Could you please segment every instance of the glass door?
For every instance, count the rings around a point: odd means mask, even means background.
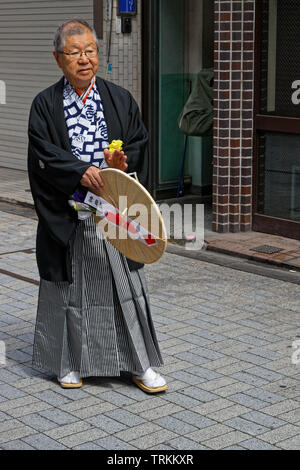
[[[253,227],[254,230],[281,235],[291,238],[300,239],[300,66],[300,2],[296,0],[262,0],[257,3],[257,23],[258,27],[257,48],[258,52],[256,85],[255,148],[255,193]]]

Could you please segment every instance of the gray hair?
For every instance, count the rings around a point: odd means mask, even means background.
[[[77,35],[83,35],[87,28],[93,35],[97,46],[99,46],[99,44],[96,32],[86,21],[79,19],[73,19],[65,22],[59,26],[55,34],[53,43],[55,50],[59,52],[65,47],[65,43],[66,39],[72,36]]]

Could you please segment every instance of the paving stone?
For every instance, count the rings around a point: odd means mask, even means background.
[[[114,436],[109,436],[99,439],[94,442],[95,444],[100,446],[105,449],[110,450],[136,450],[137,448],[130,444],[119,439]]]
[[[167,416],[165,417],[161,417],[152,422],[154,422],[160,426],[174,432],[178,434],[184,435],[191,432],[195,431],[197,428],[194,426],[185,422],[183,422],[173,416]]]
[[[268,381],[276,381],[281,379],[284,377],[280,374],[276,373],[264,368],[260,367],[253,367],[249,369],[248,368],[247,373],[252,374]]]
[[[172,392],[165,395],[164,399],[171,402],[179,405],[185,408],[193,408],[198,405],[201,404],[201,401],[195,399],[185,394],[177,392]]]
[[[255,423],[260,424],[266,427],[273,429],[281,426],[287,424],[285,421],[263,413],[255,411],[253,411],[242,415],[241,418],[245,419],[249,421],[253,421]]]
[[[222,424],[215,424],[215,425],[202,429],[198,430],[186,435],[185,437],[186,437],[202,444],[204,441],[223,435],[228,434],[226,433],[231,432],[234,430],[230,427],[226,426]]]
[[[25,393],[21,391],[10,385],[6,384],[0,384],[0,395],[10,400],[12,400],[18,398],[25,397],[26,395]]]
[[[172,417],[175,418],[180,421],[191,424],[199,429],[202,429],[213,425],[216,424],[214,420],[208,418],[200,415],[197,413],[188,410],[184,410],[173,414]]]
[[[5,450],[35,450],[34,447],[33,447],[26,443],[21,440],[17,439],[9,442],[3,443],[1,444],[1,448]]]
[[[95,427],[102,429],[108,434],[112,434],[122,430],[126,428],[127,427],[123,424],[119,422],[104,415],[98,415],[91,418],[86,419],[86,421]]]
[[[215,400],[219,397],[218,396],[212,393],[206,391],[194,386],[190,386],[192,387],[185,388],[180,391],[185,395],[189,396],[203,402],[207,402]]]
[[[115,438],[116,437],[127,442],[129,442],[135,439],[155,432],[161,430],[161,427],[154,423],[146,423],[148,422],[141,424],[119,432],[115,434]]]
[[[274,404],[281,402],[285,400],[285,398],[281,396],[259,388],[255,388],[253,389],[247,390],[247,395],[249,395],[253,397],[253,398],[257,398],[261,400],[269,403]]]
[[[261,400],[253,398],[250,396],[243,393],[239,393],[229,396],[228,398],[233,401],[249,408],[253,408],[254,410],[258,410],[266,407],[267,403]]]
[[[71,401],[70,399],[62,395],[51,390],[47,390],[35,394],[34,396],[40,400],[44,401],[49,404],[54,406],[58,406],[62,405]]]
[[[260,378],[256,376],[250,374],[248,370],[247,372],[244,373],[240,372],[232,374],[231,377],[242,382],[249,383],[247,384],[254,385],[260,387],[268,383],[267,381]]]
[[[56,423],[45,418],[37,413],[33,413],[20,418],[19,419],[20,421],[38,431],[44,431],[52,429],[57,427]]]
[[[268,430],[268,428],[260,424],[257,424],[254,422],[249,421],[240,417],[235,417],[224,422],[223,424],[231,427],[248,434],[256,436],[260,434],[262,434]]]
[[[178,438],[171,439],[168,443],[172,446],[171,448],[179,450],[204,450],[208,449],[208,448],[196,442],[191,440],[184,437],[176,437]]]
[[[236,444],[241,443],[249,437],[248,434],[238,431],[233,431],[223,435],[207,440],[204,441],[204,445],[211,449],[218,450],[220,450],[232,445]]]
[[[280,441],[286,440],[289,438],[294,438],[295,436],[299,436],[299,444],[300,442],[300,436],[299,427],[291,424],[288,424],[272,430],[260,435],[260,439],[267,442],[271,444],[275,444],[280,443]]]
[[[172,438],[178,437],[179,436],[175,433],[171,431],[164,429],[162,429],[147,435],[138,438],[131,441],[129,443],[139,449],[148,449],[154,445],[161,444],[159,443],[164,443],[169,444],[168,440]]]
[[[77,421],[76,417],[59,409],[55,408],[51,408],[40,412],[39,415],[52,421],[57,424],[62,425],[69,424],[74,422]]]
[[[250,410],[250,408],[246,408],[245,406],[239,405],[233,405],[218,411],[213,412],[207,415],[209,418],[218,422],[222,423],[225,421],[235,417],[240,416]]]
[[[298,435],[292,438],[284,440],[285,441],[281,441],[276,445],[282,449],[287,450],[298,450],[299,452],[300,446],[300,432]]]
[[[30,427],[26,426],[24,426],[21,422],[19,426],[14,429],[6,430],[2,432],[0,432],[0,446],[4,443],[23,438],[32,434],[36,433],[37,432]]]
[[[40,450],[61,450],[66,448],[65,446],[55,440],[50,438],[44,434],[40,433],[41,434],[37,434],[23,438],[24,443],[25,442],[34,448]]]
[[[261,412],[274,416],[280,415],[286,412],[299,409],[299,402],[291,400],[285,400],[285,401],[269,406],[264,407],[261,411]]]
[[[107,436],[106,432],[98,428],[94,428],[84,431],[75,433],[71,435],[65,437],[59,440],[60,443],[69,448],[73,448],[81,444],[88,442],[94,441],[103,437]]]
[[[261,365],[266,363],[270,361],[270,359],[263,357],[262,357],[258,355],[252,354],[249,352],[239,352],[241,353],[233,354],[233,357],[237,358],[250,363],[257,365]]]
[[[186,370],[187,373],[198,376],[201,378],[208,380],[213,380],[222,377],[222,374],[217,372],[215,372],[205,368],[197,366],[193,366],[195,367],[191,367]]]
[[[106,416],[111,418],[127,426],[135,426],[146,422],[145,419],[144,419],[137,415],[125,410],[121,409],[114,409],[116,410],[112,410],[105,413]]]
[[[57,426],[53,429],[45,431],[44,432],[46,435],[53,439],[61,439],[72,434],[77,434],[82,431],[90,430],[94,427],[93,426],[87,422],[83,421],[78,421],[73,423],[62,425],[58,427]]]
[[[259,439],[254,438],[252,439],[246,440],[240,443],[242,444],[240,444],[244,449],[253,450],[280,450],[279,448],[269,444]]]
[[[107,401],[118,406],[124,406],[135,403],[135,400],[132,399],[122,394],[115,391],[110,391],[112,392],[105,392],[98,395],[102,400]]]
[[[192,364],[198,365],[200,364],[204,364],[210,361],[209,360],[209,359],[202,357],[199,356],[190,352],[183,352],[175,354],[175,357],[186,361]]]

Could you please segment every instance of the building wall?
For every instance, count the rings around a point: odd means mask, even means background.
[[[112,28],[110,62],[112,65],[112,73],[107,73],[107,68],[108,50],[111,21],[107,17],[107,8],[109,8],[110,1],[104,0],[103,5],[104,12],[103,13],[103,38],[100,42],[100,60],[99,75],[129,90],[137,101],[140,106],[141,102],[141,77],[142,53],[141,14],[141,0],[137,0],[137,16],[132,18],[132,33],[123,35],[117,32],[117,0],[113,0]]]
[[[214,97],[215,113],[214,117],[213,198],[213,230],[220,232],[235,232],[252,230],[252,196],[253,133],[254,75],[255,19],[255,0],[215,0],[215,74]]]

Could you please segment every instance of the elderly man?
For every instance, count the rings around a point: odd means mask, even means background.
[[[53,55],[64,76],[56,83],[37,95],[32,104],[29,121],[28,167],[31,189],[39,222],[37,231],[36,252],[39,271],[41,277],[34,344],[33,364],[40,368],[50,370],[56,375],[61,386],[65,388],[79,388],[82,384],[82,378],[92,376],[120,376],[121,370],[130,372],[134,382],[144,391],[154,393],[166,390],[167,386],[165,379],[150,367],[163,365],[149,306],[149,299],[143,267],[131,262],[122,255],[103,237],[96,233],[96,227],[93,217],[78,221],[77,212],[69,205],[70,196],[79,188],[97,192],[103,186],[98,166],[112,167],[125,171],[136,171],[142,184],[147,180],[147,132],[142,122],[136,102],[128,91],[96,76],[98,65],[98,44],[95,32],[85,21],[71,20],[60,26],[55,34]],[[112,155],[107,149],[113,139],[124,141],[125,153],[117,149]]]

